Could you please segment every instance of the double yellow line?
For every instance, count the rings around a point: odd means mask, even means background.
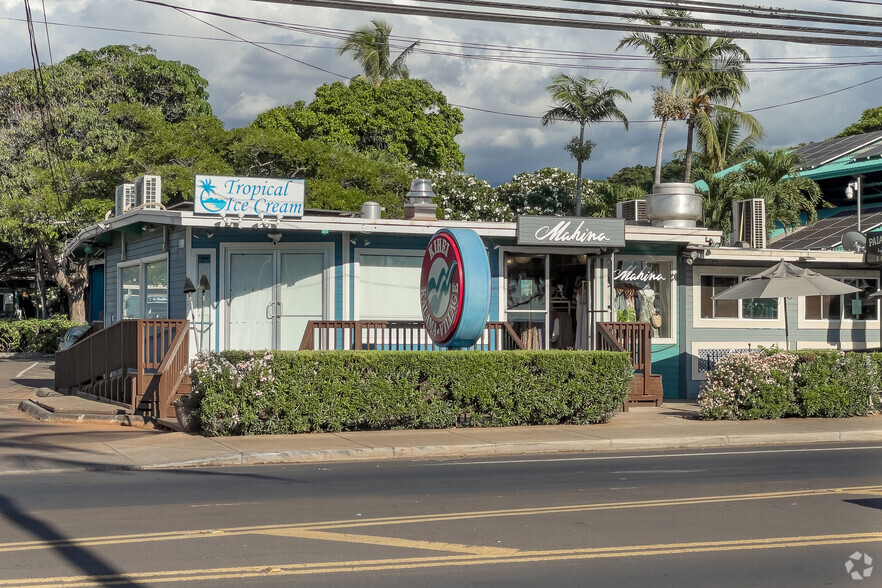
[[[344,529],[515,516],[530,516],[619,509],[661,507],[844,494],[865,496],[882,494],[882,486],[864,486],[685,498],[494,510],[277,525],[269,525],[94,537],[52,541],[26,541],[0,544],[0,553],[71,547],[86,547],[177,540],[203,539],[241,535],[267,535],[301,539],[366,544],[382,547],[416,549],[448,553],[439,556],[305,563],[288,563],[270,566],[249,566],[191,570],[139,572],[94,576],[67,576],[0,581],[3,585],[18,588],[103,586],[136,582],[159,582],[163,583],[282,576],[465,566],[665,555],[861,543],[882,541],[882,532],[743,539],[735,540],[635,545],[554,550],[529,550],[418,540],[330,531]]]

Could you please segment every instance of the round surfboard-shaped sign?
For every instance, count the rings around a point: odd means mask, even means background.
[[[433,236],[428,245],[423,259],[420,286],[420,303],[426,328],[432,340],[438,345],[450,348],[471,347],[483,333],[489,315],[490,297],[490,271],[488,259],[484,245],[477,233],[466,229],[442,229]]]

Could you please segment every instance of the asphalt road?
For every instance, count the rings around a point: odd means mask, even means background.
[[[32,588],[36,586],[293,586],[677,586],[842,586],[879,585],[882,568],[857,584],[849,572],[862,574],[870,567],[865,556],[882,559],[882,446],[828,447],[676,452],[638,455],[604,454],[484,460],[423,461],[136,472],[114,471],[0,476],[0,585]]]

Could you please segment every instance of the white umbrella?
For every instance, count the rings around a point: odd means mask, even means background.
[[[802,296],[835,295],[858,292],[860,289],[828,277],[806,268],[801,268],[790,263],[782,261],[774,266],[758,274],[746,278],[740,283],[712,297],[716,300],[728,300],[766,298],[784,298],[785,344],[789,350],[789,332],[787,324],[787,297]]]

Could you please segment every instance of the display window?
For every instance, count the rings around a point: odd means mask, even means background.
[[[653,338],[673,338],[674,310],[673,297],[674,259],[639,259],[617,258],[613,275],[615,295],[614,305],[616,314],[616,320],[622,322],[645,322],[650,324]]]

